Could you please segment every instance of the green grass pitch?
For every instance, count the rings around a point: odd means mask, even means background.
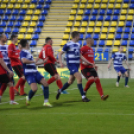
[[[0,104],[0,134],[130,134],[134,133],[134,79],[129,79],[129,84],[130,88],[124,88],[124,79],[121,79],[119,88],[115,87],[115,79],[101,79],[101,82],[104,89],[104,93],[110,95],[107,101],[101,101],[100,97],[93,83],[92,87],[88,91],[87,97],[91,99],[91,102],[86,103],[81,101],[81,97],[79,92],[77,88],[76,82],[70,86],[68,90],[69,94],[65,95],[61,95],[58,101],[55,98],[57,89],[57,85],[54,83],[50,85],[50,101],[53,105],[53,108],[43,107],[43,97],[41,88],[39,87],[35,97],[32,99],[30,107],[25,105],[25,97],[18,96],[15,98],[20,105],[10,105],[7,103],[3,103],[9,101],[9,93],[8,87],[2,98],[2,104]],[[26,84],[26,91],[29,91],[30,87]],[[68,79],[62,79],[64,84]],[[84,78],[83,83],[84,88],[86,81]]]

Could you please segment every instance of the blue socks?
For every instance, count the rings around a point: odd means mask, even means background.
[[[30,101],[33,96],[34,96],[35,92],[34,93],[31,89],[29,92],[29,97],[28,95],[29,99]]]
[[[117,76],[117,82],[121,81],[120,80],[120,76]]]
[[[125,77],[125,87],[128,83],[128,77]]]
[[[48,99],[49,97],[49,87],[43,87],[43,91],[44,99]]]
[[[71,85],[67,83],[69,82],[66,82],[60,90],[61,91],[65,90],[66,89]]]
[[[83,89],[82,84],[77,84],[78,88],[80,92],[81,96],[85,95],[83,91]]]

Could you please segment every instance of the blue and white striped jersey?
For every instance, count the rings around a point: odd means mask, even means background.
[[[37,72],[36,66],[35,63],[27,64],[21,63],[23,64],[24,74],[26,75]],[[21,61],[23,58],[33,61],[33,57],[29,51],[24,49],[20,52],[20,57]]]
[[[76,43],[72,41],[70,41],[63,46],[63,50],[61,51],[66,52],[67,64],[70,63],[80,63],[80,44],[78,42]]]
[[[6,65],[11,65],[10,60],[8,56],[8,45],[0,45],[0,51],[2,52],[4,63],[5,61]]]
[[[114,62],[114,67],[121,67],[122,65],[123,60],[127,60],[126,55],[123,53],[117,52],[113,54],[112,57],[113,61],[114,60],[113,64]]]

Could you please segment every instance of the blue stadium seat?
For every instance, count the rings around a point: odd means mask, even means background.
[[[90,10],[87,9],[84,14],[87,15],[91,14],[90,13]]]
[[[45,4],[43,8],[45,9],[49,9],[50,8],[49,4]]]
[[[101,9],[100,12],[101,15],[104,15],[105,14],[105,10],[103,9]]]
[[[106,47],[108,48],[105,48],[104,52],[108,52],[112,49],[110,47]]]
[[[110,9],[108,9],[107,12],[108,15],[111,15],[112,14],[112,10]]]
[[[15,21],[16,20],[16,16],[14,15],[12,16],[11,16],[10,20],[13,21]]]
[[[80,39],[83,39],[84,37],[84,35],[82,34],[80,34]]]
[[[14,23],[13,21],[9,21],[7,25],[9,27],[13,27]]]
[[[12,14],[14,15],[18,15],[19,11],[20,10],[14,9]]]
[[[134,34],[131,34],[131,39],[134,39]]]
[[[134,24],[133,22],[133,26],[134,28]]]
[[[30,44],[30,46],[34,46],[38,43],[37,42],[36,40],[32,40]]]
[[[95,52],[95,48],[93,47],[92,46],[93,52]]]
[[[11,31],[11,27],[7,27],[5,31],[5,33],[10,33]]]
[[[4,30],[1,26],[0,28],[0,33],[3,33],[4,31]]]
[[[42,4],[44,3],[44,0],[39,0],[39,3]]]
[[[38,0],[32,0],[31,3],[35,3],[36,5],[37,1]]]
[[[123,39],[128,39],[129,37],[129,36],[126,32],[123,36]]]
[[[14,33],[18,33],[19,32],[19,28],[15,27],[17,28],[14,28],[12,32]]]
[[[118,16],[117,15],[113,15],[113,19],[111,20],[116,21],[118,20]]]
[[[131,27],[132,23],[132,21],[127,21],[126,24],[126,26]]]
[[[134,33],[134,26],[132,29],[132,33]]]
[[[126,46],[127,46],[127,40],[122,40],[122,41],[121,45]]]
[[[5,15],[2,20],[4,21],[8,21],[9,17],[6,15]]]
[[[119,15],[120,14],[120,10],[119,9],[115,9],[114,11],[114,15]]]
[[[12,11],[9,9],[7,9],[5,13],[5,15],[11,15]]]
[[[20,13],[20,15],[25,15],[26,14],[26,10],[21,10]]]
[[[41,21],[39,21],[37,25],[39,27],[43,27],[43,22]]]
[[[9,38],[9,37],[8,33],[5,33],[5,34],[7,38],[8,40]]]
[[[50,4],[51,2],[51,0],[46,0],[46,3]]]
[[[131,47],[128,49],[129,53],[133,53],[134,49],[134,48]]]
[[[1,15],[0,17],[0,21],[2,19]]]
[[[121,34],[116,34],[115,39],[121,39]]]
[[[131,54],[133,53],[129,54],[128,58],[131,59],[133,58],[133,54]]]
[[[41,21],[45,21],[45,16],[43,15],[41,16],[40,16],[39,20]]]
[[[85,36],[86,39],[91,37],[91,34],[86,34],[86,38]]]
[[[0,27],[6,27],[6,23],[7,22],[3,21],[0,23]]]
[[[92,13],[93,15],[97,15],[98,11],[97,9],[94,9]]]
[[[110,21],[111,16],[109,15],[107,15],[105,19],[106,21]]]
[[[35,33],[40,33],[41,32],[41,28],[39,27],[37,27],[35,31]]]
[[[40,5],[39,3],[36,8],[39,9],[43,8],[42,7],[41,3]]]
[[[97,40],[94,40],[94,46],[98,45],[97,44]]]
[[[131,0],[131,3],[134,3],[134,0]]]
[[[82,44],[82,40],[79,40],[78,42],[81,46]]]
[[[118,33],[122,33],[123,32],[123,28],[122,27],[118,27],[117,31]]]
[[[38,34],[34,34],[32,38],[32,39],[36,39],[35,40],[39,38],[39,35]]]
[[[48,14],[47,10],[43,10],[41,14],[43,15],[47,15]]]
[[[18,20],[15,24],[15,27],[20,27],[21,26],[21,22],[19,21]]]
[[[105,44],[105,40],[100,40],[99,42],[99,46],[104,46]]]
[[[129,33],[130,32],[130,28],[128,27],[126,27],[124,32]]]
[[[83,17],[83,21],[88,21],[89,17],[90,16],[84,15]]]
[[[20,15],[22,16],[19,16],[17,20],[19,21],[23,21],[24,20],[24,16]]]
[[[93,39],[98,39],[99,38],[99,34],[94,34]]]
[[[86,45],[86,41],[84,41],[83,46],[85,46]]]
[[[124,0],[124,3],[129,3],[129,0]]]
[[[99,15],[101,16],[98,16],[98,21],[102,21],[103,20],[103,16]]]
[[[134,40],[130,40],[130,44],[128,45],[133,46],[134,46]]]
[[[134,4],[130,4],[130,6],[129,7],[133,9],[134,9]]]
[[[97,51],[98,52],[102,52],[104,50],[102,48],[98,48]]]
[[[4,10],[0,9],[0,15],[3,15],[4,14]]]
[[[95,21],[96,20],[96,16],[91,16],[90,21]]]

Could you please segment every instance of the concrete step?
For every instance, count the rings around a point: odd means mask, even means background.
[[[53,33],[41,33],[40,38],[39,40],[43,38],[44,38],[48,37],[61,39],[62,38],[64,33],[58,33],[60,32],[55,33],[51,32]]]
[[[64,31],[65,29],[65,27],[45,27],[44,25],[43,30],[44,32],[44,30],[49,31],[57,31],[55,30],[59,31],[57,30],[61,31]]]
[[[46,20],[45,25],[43,26],[52,25],[66,25],[68,21],[52,21]]]

